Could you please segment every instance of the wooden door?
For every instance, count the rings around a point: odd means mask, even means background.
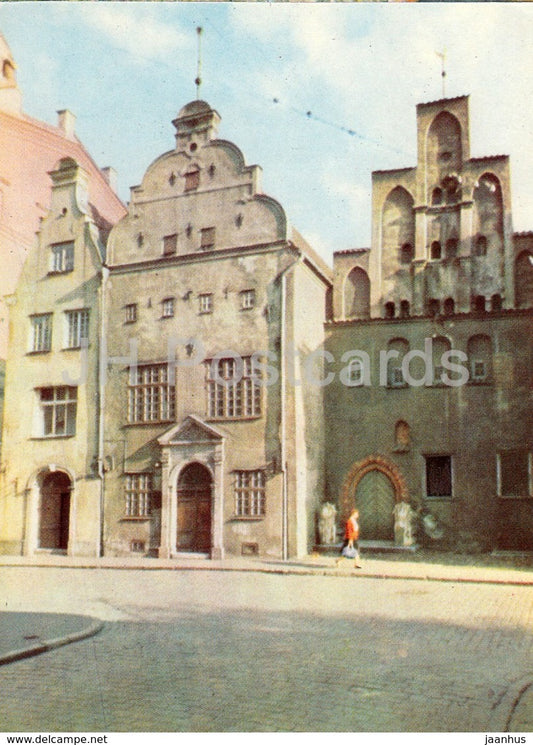
[[[359,483],[356,490],[356,506],[359,511],[360,536],[361,540],[394,540],[394,519],[393,512],[395,504],[394,489],[388,477],[378,470],[373,470],[364,476]]]
[[[209,552],[211,547],[211,477],[208,470],[199,464],[191,464],[182,471],[178,482],[177,503],[177,550],[204,553]]]

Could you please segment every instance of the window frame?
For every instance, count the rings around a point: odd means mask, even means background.
[[[250,288],[245,290],[240,291],[240,309],[245,311],[248,310],[252,310],[256,305],[256,292],[255,288]]]
[[[202,293],[198,295],[199,309],[199,314],[203,315],[213,313],[213,293]]]
[[[79,349],[83,346],[82,341],[85,340],[88,346],[89,336],[90,312],[90,308],[80,308],[82,309],[65,310],[65,344],[64,349]]]
[[[168,363],[141,363],[130,367],[128,373],[127,400],[127,423],[132,426],[139,425],[154,425],[175,421],[176,407],[175,381]]]
[[[50,313],[34,314],[30,316],[30,345],[29,354],[40,354],[49,353],[52,348],[53,318],[53,313],[49,312]]]
[[[233,357],[229,357],[206,361],[206,367],[207,419],[216,420],[240,421],[260,418],[263,414],[263,386],[261,382],[261,369],[252,367],[252,356],[240,357],[238,361]],[[242,363],[242,376],[238,378],[238,363]],[[213,365],[216,361],[217,375],[213,375]]]
[[[38,438],[49,439],[72,437],[76,435],[78,392],[77,386],[42,386],[35,389],[38,403],[40,417]],[[45,391],[50,391],[52,396],[45,398],[44,396]],[[59,391],[65,391],[65,397],[59,397]],[[63,431],[58,431],[59,426],[62,421]]]
[[[161,308],[162,306],[161,315],[161,319],[173,318],[175,314],[175,297],[165,297],[161,302]]]
[[[266,469],[236,469],[233,473],[234,479],[233,483],[234,499],[234,517],[243,520],[255,520],[266,518]]]
[[[72,272],[74,269],[74,253],[75,245],[74,241],[62,241],[64,242],[55,243],[50,245],[50,267],[49,274],[64,274]]]
[[[214,248],[216,241],[216,229],[215,225],[210,227],[205,227],[200,229],[200,250],[208,250]]]
[[[434,501],[435,500],[449,500],[453,499],[454,485],[454,473],[453,458],[451,454],[428,453],[424,455],[425,466],[424,479],[424,490],[426,499]],[[428,469],[429,461],[435,461],[438,459],[447,459],[449,466],[449,494],[429,494],[429,474]]]
[[[137,322],[138,318],[138,303],[131,303],[124,306],[125,318],[124,324],[132,324]]]
[[[525,449],[510,449],[497,452],[496,457],[497,485],[497,495],[499,499],[503,499],[520,500],[533,498],[533,451]],[[502,474],[502,455],[520,454],[526,455],[526,468],[527,494],[504,494]]]
[[[129,520],[146,520],[151,518],[152,514],[152,504],[153,480],[151,472],[125,472],[124,493],[125,500],[124,509],[124,519]]]

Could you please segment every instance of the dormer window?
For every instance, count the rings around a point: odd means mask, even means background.
[[[200,181],[200,171],[198,167],[194,166],[189,169],[185,174],[185,184],[184,189],[187,193],[187,191],[193,191],[198,189]]]
[[[65,273],[73,271],[74,267],[74,242],[65,242],[52,245],[51,248],[51,258],[50,273]]]

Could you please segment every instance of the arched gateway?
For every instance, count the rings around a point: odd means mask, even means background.
[[[67,550],[69,538],[71,491],[72,485],[70,477],[64,471],[54,471],[40,474],[38,478],[40,498],[39,503],[39,519],[38,548],[51,549]]]
[[[200,463],[195,462],[189,464],[183,468],[179,475],[177,487],[177,550],[207,553],[211,551],[211,513],[212,491],[212,478],[208,469]]]
[[[406,483],[398,467],[388,459],[381,456],[374,455],[356,463],[350,470],[345,479],[341,493],[341,512],[343,516],[347,516],[354,504],[359,511],[360,532],[362,540],[394,540],[394,507],[397,502],[407,501],[408,495]]]

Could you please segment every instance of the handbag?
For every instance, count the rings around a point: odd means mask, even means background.
[[[357,551],[354,547],[347,544],[347,545],[343,547],[341,552],[342,556],[343,556],[350,559],[355,559],[357,555]]]

